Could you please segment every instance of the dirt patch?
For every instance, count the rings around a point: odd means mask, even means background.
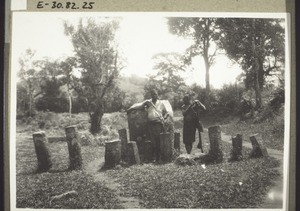
[[[104,184],[106,187],[113,191],[119,200],[122,207],[126,209],[141,208],[140,204],[140,200],[134,197],[129,197],[121,196],[121,189],[123,188],[122,185],[117,182],[112,178],[106,176],[105,171],[99,171],[103,165],[104,163],[104,159],[102,158],[103,159],[98,159],[93,161],[88,164],[86,168],[86,172],[94,177],[94,181],[97,182]]]

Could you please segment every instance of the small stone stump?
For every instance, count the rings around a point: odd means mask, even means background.
[[[121,160],[123,161],[127,161],[127,143],[128,145],[127,130],[125,129],[120,129],[119,131],[118,129],[119,138],[121,141]]]
[[[232,137],[232,145],[233,149],[232,149],[230,161],[239,161],[243,159],[242,149],[243,141],[243,136],[240,134],[235,135],[237,136]]]
[[[119,140],[112,140],[114,141],[109,141],[105,143],[105,161],[104,168],[114,168],[116,165],[120,164],[121,158],[121,141]]]
[[[174,132],[174,149],[180,151],[180,133],[176,132],[175,134]]]
[[[33,133],[33,140],[37,157],[38,164],[37,171],[38,172],[45,172],[49,170],[52,166],[51,156],[48,147],[48,141],[44,131],[40,131],[40,132]]]
[[[136,142],[128,142],[127,147],[128,159],[128,163],[129,165],[140,164],[140,159],[138,150]]]
[[[222,162],[223,158],[223,153],[221,150],[221,131],[220,126],[211,126],[213,127],[209,127],[208,129],[210,144],[210,150],[208,154],[212,162]]]
[[[260,135],[256,134],[250,136],[250,140],[252,144],[253,149],[252,150],[250,154],[250,156],[251,158],[266,157],[268,156],[267,148],[265,146],[264,141]]]
[[[153,157],[153,152],[152,145],[151,141],[147,140],[144,142],[144,161],[147,162],[151,162],[153,158],[152,155]]]
[[[82,160],[81,149],[80,140],[78,135],[76,126],[70,126],[65,128],[66,138],[68,146],[69,156],[69,170],[81,170],[82,168]]]
[[[164,162],[171,162],[173,157],[173,147],[172,134],[170,133],[161,133],[160,136],[160,145],[161,161]]]

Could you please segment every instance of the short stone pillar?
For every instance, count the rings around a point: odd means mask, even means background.
[[[243,159],[242,149],[243,141],[243,136],[240,134],[235,135],[237,136],[232,137],[232,147],[234,148],[232,148],[230,161],[239,161]]]
[[[45,172],[49,170],[52,166],[51,157],[48,147],[48,141],[44,131],[40,131],[40,132],[33,133],[33,140],[38,162],[37,172]]]
[[[209,155],[212,161],[215,162],[222,162],[223,158],[223,154],[221,150],[221,131],[220,126],[211,126],[213,127],[209,127],[208,129],[210,144],[210,148]]]
[[[109,141],[105,143],[105,162],[104,167],[107,168],[112,168],[119,164],[120,164],[121,158],[121,141],[119,140],[112,140],[114,141]]]
[[[161,161],[164,162],[170,162],[172,161],[173,153],[173,142],[171,138],[171,133],[161,133],[160,136],[160,147]]]
[[[118,129],[119,138],[121,141],[121,160],[123,161],[127,161],[127,145],[128,141],[127,134],[127,130],[125,129],[120,129],[119,131]]]
[[[253,149],[252,150],[250,154],[250,157],[255,158],[260,157],[264,157],[268,156],[267,148],[265,146],[264,141],[260,135],[256,134],[255,134],[251,136],[250,135],[250,140],[252,144]]]
[[[144,143],[144,161],[147,162],[151,162],[153,158],[153,152],[152,145],[151,141],[147,140]]]
[[[176,132],[175,134],[174,132],[174,149],[178,150],[179,152],[180,150],[180,133]]]
[[[81,170],[82,168],[82,160],[81,149],[80,140],[78,135],[76,126],[67,126],[69,127],[65,127],[66,139],[68,145],[69,157],[69,170]]]
[[[140,164],[140,159],[138,150],[136,142],[128,142],[127,147],[128,159],[128,163],[129,165]]]

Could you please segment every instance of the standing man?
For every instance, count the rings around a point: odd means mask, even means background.
[[[164,130],[164,123],[165,119],[169,116],[164,105],[158,98],[158,94],[156,90],[151,90],[151,99],[145,101],[138,105],[133,106],[128,109],[127,113],[131,112],[133,110],[142,109],[146,109],[147,113],[148,121],[148,128],[153,151],[153,157],[155,157],[155,161],[159,163],[160,157],[160,135]]]
[[[194,141],[195,143],[195,137],[196,129],[198,129],[199,139],[198,148],[201,149],[202,154],[203,152],[201,135],[201,132],[203,132],[203,127],[201,122],[200,121],[200,112],[206,110],[205,106],[199,101],[195,99],[192,103],[189,96],[185,96],[183,99],[182,113],[184,118],[183,119],[184,124],[183,127],[183,142],[184,142],[187,153],[190,154],[192,149],[193,143]]]

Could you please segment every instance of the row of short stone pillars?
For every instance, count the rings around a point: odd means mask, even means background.
[[[110,168],[120,164],[121,161],[125,162],[130,165],[140,164],[140,160],[138,148],[136,142],[127,140],[127,129],[122,129],[118,131],[119,135],[119,140],[108,141],[105,145],[105,159],[104,168]],[[69,170],[78,170],[82,169],[82,164],[81,147],[77,131],[76,126],[70,126],[65,128],[66,138],[68,146],[69,156]],[[44,131],[33,133],[33,139],[38,162],[37,172],[43,172],[48,171],[52,166],[51,155],[47,145],[48,145],[48,140]],[[211,161],[220,162],[223,160],[223,154],[221,148],[221,130],[219,126],[208,127],[208,131],[210,143],[210,149],[208,155]],[[165,162],[170,162],[172,159],[173,149],[180,151],[180,133],[174,133],[174,142],[172,142],[171,137],[168,133],[164,134],[161,134],[161,159]],[[262,138],[256,134],[250,137],[253,148],[250,157],[256,157],[267,156],[268,154]],[[242,142],[243,140],[242,135],[238,134],[234,137],[232,137],[232,146],[233,146],[230,160],[235,161],[241,160],[243,158],[242,151]],[[152,160],[152,146],[150,141],[145,141],[144,146],[144,158],[146,162]]]
[[[82,164],[81,147],[77,131],[76,126],[70,126],[65,128],[66,138],[68,147],[69,157],[69,170],[81,170],[82,168]],[[33,133],[33,140],[37,157],[38,164],[37,171],[38,172],[45,172],[47,171],[52,167],[51,154],[48,148],[48,140],[44,131],[40,131],[40,132]]]
[[[127,136],[127,129],[122,129],[118,131],[120,140],[116,140],[105,143],[105,161],[104,168],[111,168],[123,162],[127,163],[129,165],[140,164],[141,162],[140,154],[143,154],[142,160],[145,162],[150,162],[152,159],[152,145],[151,141],[147,140],[143,141],[143,146],[138,149],[136,141],[128,141]],[[174,147],[171,138],[170,133],[163,133],[160,135],[160,139],[161,161],[164,162],[171,162],[173,158],[173,149],[180,148],[180,134],[175,132],[175,136]]]
[[[105,162],[103,167],[106,168],[110,168],[114,167],[122,162],[126,162],[130,165],[136,164],[140,164],[140,159],[136,142],[134,142],[128,141],[126,129],[122,129],[118,131],[119,135],[119,140],[115,140],[111,141],[105,143]]]

